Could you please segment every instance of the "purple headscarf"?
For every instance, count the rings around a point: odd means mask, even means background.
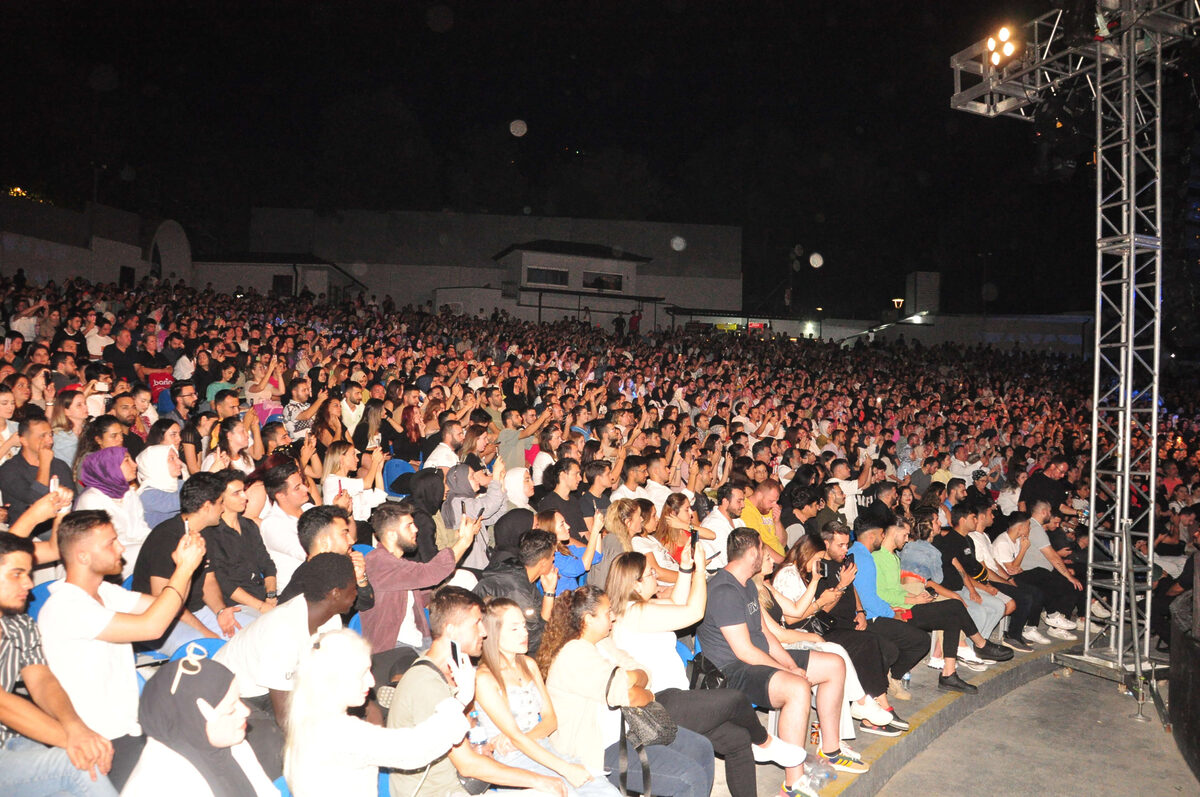
[[[127,449],[121,446],[117,446],[96,451],[85,456],[81,464],[79,482],[84,488],[95,488],[110,498],[121,500],[130,488],[121,470],[121,464],[127,455]]]

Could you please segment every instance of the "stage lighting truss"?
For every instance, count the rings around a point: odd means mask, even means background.
[[[1014,39],[1012,29],[1007,26],[1003,26],[997,32],[995,36],[989,36],[986,41],[987,61],[994,69],[1007,64],[1020,49],[1018,42]]]
[[[1150,654],[1152,588],[1161,339],[1162,245],[1162,71],[1178,58],[1178,42],[1195,38],[1200,22],[1200,0],[1103,0],[1106,17],[1116,22],[1102,39],[1069,46],[1059,10],[1023,25],[1024,54],[1008,64],[992,65],[987,39],[951,57],[955,86],[952,108],[991,117],[1008,116],[1033,122],[1036,113],[1072,92],[1091,98],[1095,122],[1096,212],[1096,273],[1091,492],[1088,523],[1093,535],[1088,550],[1086,629],[1080,651],[1054,655],[1057,662],[1124,683],[1139,697],[1139,708],[1149,690],[1164,724],[1168,721],[1156,680],[1163,665]],[[1093,613],[1093,596],[1111,602],[1111,617],[1101,618]],[[1146,554],[1138,552],[1138,542],[1145,542]],[[1103,631],[1092,634],[1093,623]]]

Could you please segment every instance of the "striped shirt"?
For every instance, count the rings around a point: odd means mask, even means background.
[[[35,622],[26,613],[15,615],[0,615],[0,689],[7,693],[12,692],[17,682],[21,680],[21,671],[27,667],[46,663],[42,649],[40,632]],[[0,748],[18,734],[0,722]]]

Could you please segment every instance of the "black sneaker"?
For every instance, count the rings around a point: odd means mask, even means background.
[[[887,737],[893,737],[901,735],[902,731],[890,723],[886,726],[878,726],[865,719],[860,721],[860,729],[864,732]]]
[[[1014,655],[1013,649],[986,640],[984,646],[976,648],[976,655],[986,662],[1001,662],[1011,660]]]
[[[903,731],[908,731],[911,727],[909,722],[899,717],[893,708],[888,710],[890,710],[893,716],[893,718],[890,725]]]
[[[952,691],[970,694],[976,693],[978,691],[977,687],[965,681],[955,673],[950,675],[940,675],[938,681],[938,689],[941,691]]]
[[[1006,636],[1004,639],[1004,645],[1017,652],[1026,653],[1033,651],[1033,647],[1024,641],[1023,639],[1010,637]]]

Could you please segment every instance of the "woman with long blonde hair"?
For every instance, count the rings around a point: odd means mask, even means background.
[[[514,601],[504,598],[489,599],[483,619],[485,632],[481,665],[476,671],[475,701],[482,710],[480,720],[496,750],[496,760],[509,766],[563,778],[570,786],[567,794],[612,797],[617,791],[603,776],[597,777],[576,761],[569,760],[551,746],[547,738],[558,730],[558,720],[541,674],[534,660],[528,656],[528,631],[522,610]]]
[[[601,541],[599,545],[601,559],[593,564],[589,571],[587,583],[602,588],[606,582],[608,569],[612,561],[621,553],[633,551],[632,539],[642,531],[642,512],[636,501],[631,499],[617,499],[610,504],[605,514]]]

